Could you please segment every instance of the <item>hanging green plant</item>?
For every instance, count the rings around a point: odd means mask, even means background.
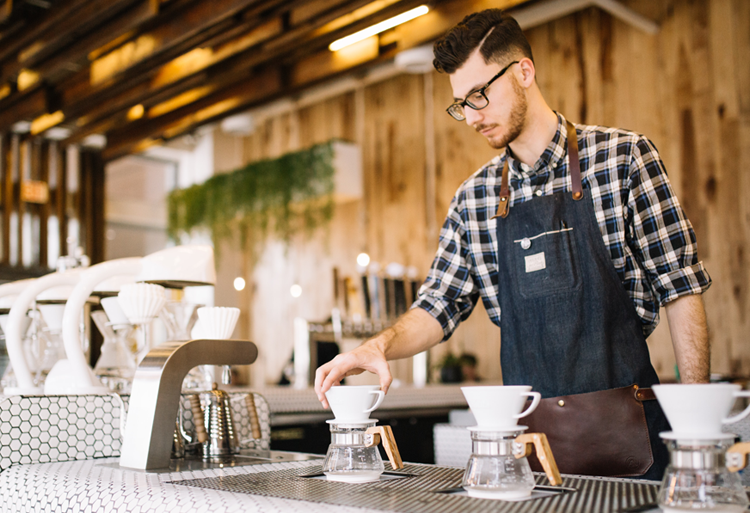
[[[231,172],[215,175],[203,183],[186,188],[172,191],[168,198],[168,235],[174,239],[197,228],[206,228],[210,230],[217,249],[220,241],[238,236],[241,247],[246,248],[249,242],[254,248],[261,244],[271,230],[281,239],[287,241],[295,234],[302,231],[310,232],[330,221],[333,214],[334,169],[333,164],[333,144],[329,142],[276,158],[253,162]]]

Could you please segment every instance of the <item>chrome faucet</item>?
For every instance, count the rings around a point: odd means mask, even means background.
[[[156,347],[147,354],[137,369],[133,383],[129,409],[126,421],[124,441],[121,451],[120,466],[134,469],[149,470],[169,467],[173,436],[183,380],[190,369],[198,365],[249,365],[257,359],[258,350],[253,342],[242,340],[198,340],[167,342]]]

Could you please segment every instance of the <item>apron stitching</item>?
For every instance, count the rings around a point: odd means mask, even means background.
[[[553,234],[565,232],[573,230],[572,226],[571,228],[562,229],[558,230],[544,232],[532,237],[527,237],[523,239],[516,240],[512,241],[515,243],[519,243],[523,241],[524,240],[530,240],[528,241],[534,240],[540,237]]]

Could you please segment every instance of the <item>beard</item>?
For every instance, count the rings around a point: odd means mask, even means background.
[[[514,94],[506,132],[496,137],[488,138],[488,142],[491,147],[495,149],[500,149],[505,147],[516,139],[522,131],[525,125],[528,105],[525,92],[518,82],[515,76],[510,75]],[[496,124],[474,125],[475,131],[480,132],[485,129],[499,126]]]

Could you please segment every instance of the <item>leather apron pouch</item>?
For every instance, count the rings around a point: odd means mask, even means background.
[[[536,410],[528,416],[521,419],[520,424],[528,425],[529,431],[545,433],[560,472],[570,474],[616,477],[632,477],[644,475],[654,462],[650,442],[648,428],[642,401],[656,399],[651,389],[633,385],[628,387],[542,399]],[[533,471],[544,471],[534,455],[528,460]]]

